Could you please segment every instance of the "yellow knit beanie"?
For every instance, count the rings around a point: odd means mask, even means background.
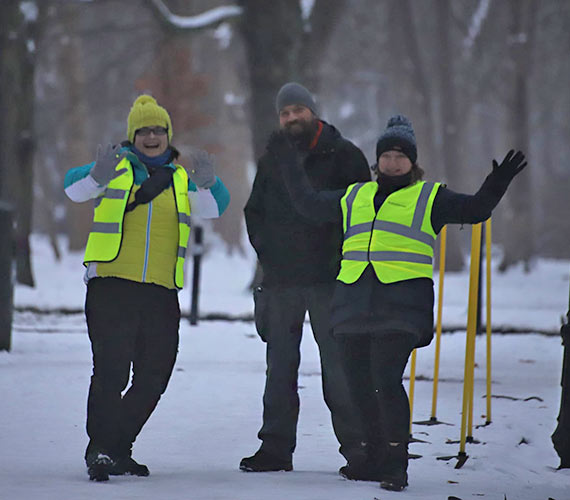
[[[172,139],[173,131],[170,117],[166,109],[158,105],[156,100],[151,95],[140,95],[134,102],[128,116],[128,120],[127,137],[130,142],[134,141],[135,132],[139,129],[144,127],[159,126],[167,128],[169,143]]]

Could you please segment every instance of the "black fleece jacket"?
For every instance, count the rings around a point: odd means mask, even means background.
[[[247,229],[250,241],[256,251],[263,270],[263,284],[267,286],[276,285],[308,285],[334,281],[339,269],[342,234],[337,223],[318,220],[300,214],[293,205],[287,189],[283,183],[282,170],[288,169],[268,150],[259,160],[251,194],[244,210]],[[370,180],[370,172],[366,159],[360,149],[343,137],[333,125],[322,122],[323,126],[316,145],[310,150],[303,152],[303,166],[311,189],[322,190],[343,190],[351,184]]]
[[[356,282],[350,285],[337,281],[332,304],[332,316],[331,321],[335,335],[366,334],[382,335],[395,333],[412,335],[417,347],[428,345],[433,337],[433,310],[434,302],[433,281],[427,277],[386,284],[378,280],[371,265],[366,270]],[[441,186],[434,200],[431,219],[432,225],[437,234],[446,224],[472,224],[481,222],[487,219],[506,191],[509,184],[494,173],[490,173],[476,194],[470,195],[453,192],[445,186]],[[342,231],[342,214],[339,201],[347,190],[315,192],[296,167],[287,171],[285,180],[297,210],[315,221],[328,221]],[[378,210],[392,191],[381,184],[373,202]]]

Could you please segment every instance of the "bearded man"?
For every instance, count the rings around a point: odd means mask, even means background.
[[[324,399],[331,412],[333,429],[340,444],[340,452],[353,467],[365,457],[362,427],[352,406],[337,342],[332,334],[329,322],[331,298],[341,257],[339,251],[342,235],[338,228],[328,223],[316,224],[296,212],[283,181],[282,173],[293,159],[279,154],[277,137],[284,135],[293,145],[315,190],[344,189],[352,183],[370,181],[370,171],[367,161],[360,149],[342,136],[336,128],[319,118],[316,102],[308,90],[298,83],[288,82],[279,91],[275,100],[280,129],[271,135],[265,152],[258,161],[257,172],[250,197],[244,209],[249,239],[257,254],[262,270],[262,280],[254,286],[255,318],[258,334],[267,345],[267,364],[265,389],[263,397],[263,424],[257,436],[263,443],[253,456],[242,459],[240,469],[247,472],[288,471],[293,470],[292,457],[296,444],[296,431],[299,412],[298,375],[302,329],[307,311],[320,354]]]

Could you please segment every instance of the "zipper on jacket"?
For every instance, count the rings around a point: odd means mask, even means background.
[[[371,262],[370,257],[370,252],[371,244],[373,236],[374,226],[380,208],[375,212],[375,216],[373,221],[372,222],[371,228],[369,241],[367,253],[367,258],[369,263]]]
[[[148,264],[150,237],[151,220],[152,214],[152,201],[148,203],[148,211],[147,222],[146,235],[145,250],[143,270],[142,279],[142,283],[146,282],[146,276]]]
[[[367,258],[369,263],[371,262],[370,257],[370,252],[371,244],[373,236],[374,225],[377,218],[377,216],[384,202],[386,201],[387,197],[386,198],[383,202],[382,202],[378,208],[378,210],[375,210],[375,214],[374,218],[372,222],[369,241],[367,253]],[[376,191],[375,195],[372,200],[373,205],[374,207],[374,200],[375,196],[379,193]]]

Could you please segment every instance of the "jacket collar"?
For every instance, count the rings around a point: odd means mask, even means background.
[[[329,154],[335,152],[338,142],[342,137],[339,131],[332,125],[321,119],[319,124],[322,125],[322,129],[315,137],[317,138],[316,144],[308,151],[308,155],[317,154]],[[320,125],[319,129],[321,129]]]

